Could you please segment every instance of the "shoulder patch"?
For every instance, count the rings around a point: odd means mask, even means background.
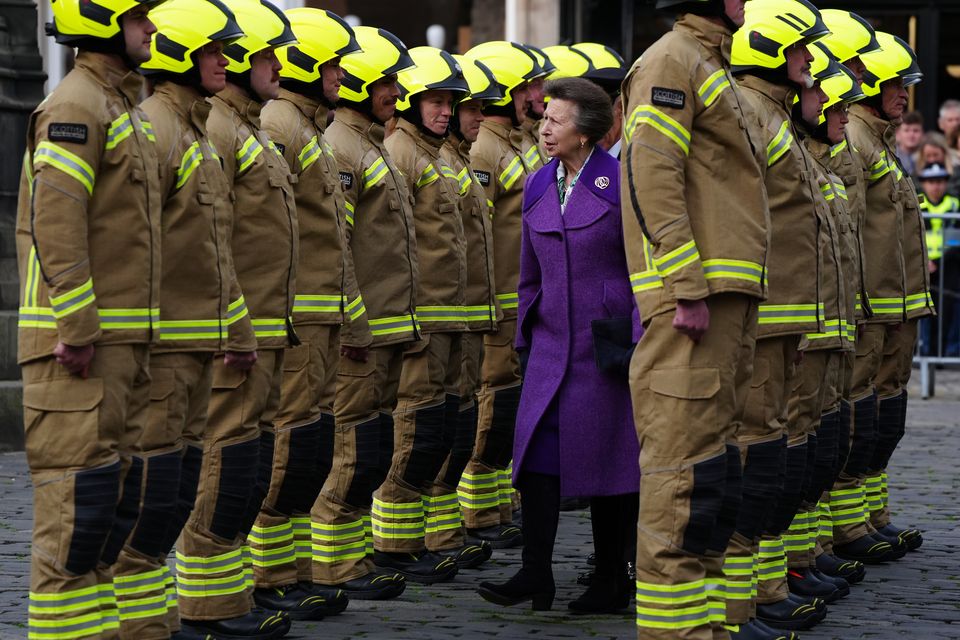
[[[476,176],[479,183],[486,187],[490,185],[491,178],[491,174],[489,172],[476,170],[474,173]]]
[[[353,179],[353,174],[348,172],[340,171],[339,176],[342,187],[345,191],[352,189]]]
[[[47,136],[50,141],[69,142],[79,144],[86,144],[88,137],[88,129],[87,125],[79,123],[51,123],[48,128]]]
[[[680,109],[684,108],[685,104],[685,93],[679,90],[659,87],[652,87],[652,93],[651,100],[654,105]]]

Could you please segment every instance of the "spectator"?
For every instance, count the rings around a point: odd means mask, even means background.
[[[939,164],[945,167],[948,171],[952,171],[953,164],[949,146],[944,135],[937,132],[926,132],[920,142],[919,147],[914,156],[914,165],[920,167],[925,167],[932,164]]]
[[[948,143],[948,148],[952,149],[956,147],[958,136],[960,132],[960,101],[951,99],[944,102],[941,106],[939,111],[938,126],[945,136]]]
[[[924,133],[924,124],[922,116],[919,112],[914,111],[905,115],[896,133],[897,155],[905,171],[912,176],[916,175],[917,165],[914,155],[918,150]]]
[[[925,355],[957,356],[960,352],[960,300],[955,282],[960,266],[960,250],[950,238],[950,230],[957,230],[957,221],[938,218],[925,218],[926,238],[933,297],[939,314],[937,318],[924,318],[921,322],[921,352]],[[925,198],[921,205],[925,214],[935,213],[955,213],[960,211],[960,199],[946,193],[950,174],[943,164],[927,164],[918,175]]]

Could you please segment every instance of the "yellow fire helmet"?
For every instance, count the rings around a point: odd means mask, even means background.
[[[196,61],[192,58],[193,54],[209,43],[218,41],[228,43],[238,39],[244,35],[231,10],[221,0],[168,0],[150,12],[150,19],[158,29],[151,42],[151,59],[140,66],[146,74],[165,72],[179,74],[185,73],[195,66]]]
[[[830,33],[821,40],[842,63],[861,55],[879,50],[880,46],[873,28],[866,20],[855,13],[836,9],[823,9],[820,14]]]
[[[285,46],[277,49],[277,55],[283,67],[280,72],[281,78],[306,83],[312,83],[321,81],[321,67],[325,62],[360,51],[360,47],[353,30],[342,18],[330,11],[307,7],[289,9],[285,12],[298,43]]]
[[[506,41],[488,41],[472,48],[463,55],[468,59],[479,61],[486,65],[494,75],[503,92],[503,97],[492,106],[506,106],[512,102],[514,89],[529,81],[542,75],[542,69],[534,55],[527,48],[520,44]]]
[[[731,54],[731,70],[736,73],[755,68],[778,69],[786,63],[786,48],[799,43],[809,44],[823,37],[829,33],[817,9],[806,0],[752,0],[745,5],[745,25],[734,33]]]
[[[541,69],[540,76],[547,77],[555,71],[556,67],[542,49],[533,45],[526,44],[524,45],[529,52],[533,55]]]
[[[458,103],[468,92],[469,88],[460,63],[448,52],[429,46],[420,46],[409,50],[409,54],[415,66],[400,72],[397,77],[401,95],[396,105],[399,111],[406,111],[412,106],[412,97],[430,90],[448,90],[454,93],[454,104]]]
[[[910,86],[919,83],[924,76],[917,61],[915,53],[911,47],[900,38],[884,32],[876,32],[876,36],[881,48],[861,56],[861,60],[866,68],[863,77],[862,90],[867,97],[879,95],[881,91],[881,83],[898,77],[903,79],[904,86]]]
[[[571,48],[585,55],[590,59],[593,68],[582,76],[599,84],[608,90],[619,91],[619,87],[629,71],[629,66],[620,54],[610,47],[597,43],[585,42],[572,45]]]
[[[834,54],[826,47],[818,42],[813,44],[808,48],[813,58],[810,67],[810,74],[816,80],[821,82],[829,78],[842,74],[841,65]]]
[[[461,101],[472,100],[478,100],[484,103],[496,102],[503,98],[503,91],[493,74],[487,66],[478,61],[468,59],[460,54],[452,56],[461,66],[469,91]]]
[[[827,110],[834,105],[842,103],[848,104],[862,100],[865,96],[853,73],[839,62],[834,55],[826,46],[819,42],[813,45],[810,50],[814,57],[811,69],[814,76],[819,82],[821,90],[827,95],[827,101],[823,106],[823,110],[819,122],[821,124],[825,123]]]
[[[252,55],[272,47],[280,47],[297,42],[289,21],[282,11],[267,0],[230,0],[229,7],[233,11],[237,21],[244,33],[243,37],[223,48],[228,61],[227,71],[233,73],[243,73],[250,69],[250,59]]]
[[[140,5],[153,6],[164,0],[50,0],[54,19],[45,25],[46,34],[55,37],[56,42],[69,45],[87,38],[110,39],[121,33],[120,16],[131,9]]]
[[[414,63],[402,41],[389,31],[367,26],[359,26],[353,30],[363,54],[346,56],[340,64],[345,74],[341,87],[340,99],[358,103],[362,102],[369,97],[369,85],[388,75],[396,74],[413,66]]]
[[[586,54],[567,45],[556,45],[547,47],[543,50],[552,61],[556,69],[548,78],[553,79],[568,77],[582,77],[593,69],[590,58]]]

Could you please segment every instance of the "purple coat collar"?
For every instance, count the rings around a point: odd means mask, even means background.
[[[598,149],[589,159],[581,172],[580,177],[572,192],[564,215],[560,217],[560,206],[557,191],[557,167],[559,160],[555,158],[529,177],[524,189],[524,199],[523,210],[532,227],[542,232],[549,231],[560,232],[562,228],[575,228],[589,225],[609,209],[616,207],[619,200],[619,161]]]

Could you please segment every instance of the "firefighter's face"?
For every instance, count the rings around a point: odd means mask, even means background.
[[[151,56],[150,48],[153,34],[158,30],[148,16],[148,8],[143,6],[137,6],[124,13],[121,17],[121,23],[126,53],[133,62],[138,65],[150,60]]]
[[[484,118],[482,111],[482,103],[478,100],[468,100],[459,104],[456,110],[459,121],[460,131],[463,138],[469,142],[475,142],[479,134],[480,125]]]
[[[395,114],[397,101],[400,95],[399,89],[397,85],[397,77],[394,73],[380,79],[370,85],[369,90],[371,102],[371,110],[374,116],[381,122],[386,122],[392,118]]]
[[[842,103],[831,106],[826,112],[827,136],[831,144],[838,144],[843,141],[845,134],[845,127],[849,121],[848,112],[848,106]]]
[[[893,120],[899,119],[903,114],[907,106],[908,100],[908,94],[901,78],[895,78],[881,83],[881,91],[880,95],[881,105],[884,113],[888,119]]]
[[[279,72],[283,68],[272,47],[255,53],[251,57],[250,82],[252,89],[263,102],[277,98],[279,94],[279,83],[280,79]]]
[[[824,105],[828,99],[826,95],[822,90],[817,82],[812,88],[802,90],[800,96],[801,115],[803,119],[811,128],[815,128],[818,124]]]
[[[215,94],[223,90],[226,84],[226,68],[229,60],[223,55],[223,42],[211,42],[200,49],[197,58],[197,63],[203,88],[211,94]]]
[[[338,102],[341,83],[344,77],[344,73],[340,64],[340,57],[336,57],[322,65],[321,72],[321,78],[324,96],[330,103],[335,105]]]
[[[426,129],[438,136],[444,136],[448,133],[450,121],[453,114],[453,93],[448,90],[428,90],[422,94],[419,107],[422,121]]]

